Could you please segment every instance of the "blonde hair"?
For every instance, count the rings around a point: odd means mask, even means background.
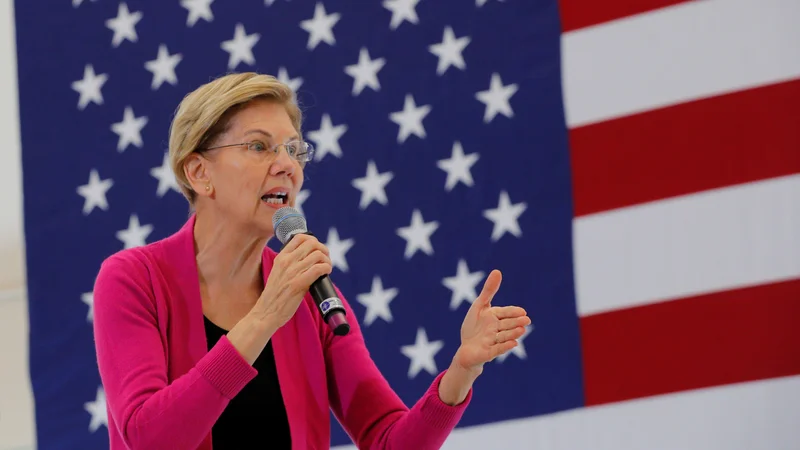
[[[177,109],[169,130],[169,157],[171,168],[184,196],[193,206],[196,195],[184,172],[184,163],[195,150],[207,144],[226,131],[231,117],[238,108],[255,99],[266,99],[278,102],[285,107],[295,129],[301,135],[302,114],[295,101],[294,93],[290,87],[271,75],[248,72],[229,74],[218,78],[201,86],[184,97]]]

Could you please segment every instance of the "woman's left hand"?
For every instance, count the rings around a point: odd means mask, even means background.
[[[518,345],[516,339],[520,338],[531,321],[524,309],[517,306],[492,306],[491,302],[500,287],[502,276],[498,270],[493,270],[489,275],[480,294],[474,301],[468,311],[461,327],[461,345],[452,362],[470,372],[482,372],[483,365],[501,355],[508,352]]]
[[[516,340],[522,336],[531,321],[524,309],[517,306],[494,307],[491,303],[500,286],[502,276],[498,270],[493,270],[489,275],[480,294],[472,303],[461,326],[461,344],[439,385],[439,398],[448,405],[457,405],[464,401],[473,383],[482,372],[484,364],[509,351],[518,345]]]

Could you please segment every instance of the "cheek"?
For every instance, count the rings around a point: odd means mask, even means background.
[[[262,171],[258,171],[251,169],[242,172],[240,177],[237,182],[240,184],[242,190],[241,194],[254,198],[258,197],[263,187],[266,176]]]
[[[254,170],[255,169],[244,164],[237,165],[233,162],[226,174],[224,182],[229,188],[225,190],[232,195],[231,201],[249,203],[258,199],[259,194],[262,188],[265,175],[262,171]]]
[[[296,191],[301,191],[304,180],[304,175],[303,168],[298,168],[293,176],[293,180],[294,186]]]

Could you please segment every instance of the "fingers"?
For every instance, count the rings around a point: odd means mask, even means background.
[[[309,243],[308,245],[298,248],[297,262],[302,266],[306,266],[317,262],[324,261],[330,263],[329,250],[320,243],[316,242],[317,243]]]
[[[300,274],[300,278],[303,282],[303,286],[308,286],[321,276],[330,274],[332,271],[332,265],[328,262],[320,262],[314,264],[306,269]]]
[[[508,318],[500,320],[498,328],[501,331],[511,330],[518,327],[522,327],[523,328],[531,324],[531,319],[527,316],[523,316],[521,317]]]
[[[522,337],[525,332],[525,326],[519,326],[511,329],[498,332],[495,338],[496,340],[494,344],[490,346],[490,352],[492,359],[508,352],[519,345],[518,339]]]
[[[332,266],[330,262],[320,261],[309,266],[299,269],[299,273],[293,278],[293,283],[296,289],[300,291],[307,291],[311,285],[311,284],[324,275],[329,275],[332,271]]]
[[[493,359],[515,348],[519,343],[515,340],[511,340],[503,342],[493,346],[490,353],[492,359]]]
[[[325,248],[319,248],[323,244],[315,243],[317,244],[310,245],[311,251],[301,260],[296,263],[296,266],[301,275],[314,277],[307,282],[312,282],[317,278],[323,275],[332,273],[332,262]]]
[[[307,256],[314,251],[320,251],[328,256],[329,252],[326,246],[319,241],[315,236],[302,234],[304,235],[299,235],[292,239],[292,243],[296,240],[299,241],[299,245],[295,249],[290,252],[293,258],[298,260],[302,260]]]
[[[302,267],[306,268],[309,264],[313,264],[320,261],[320,254],[329,264],[329,250],[325,245],[318,241],[316,237],[304,234],[299,234],[293,238],[285,248],[278,255],[284,257],[288,266],[299,264],[298,268]]]
[[[527,315],[527,313],[523,308],[516,306],[505,306],[501,307],[493,307],[492,311],[497,318],[499,319],[516,318]]]
[[[318,249],[328,255],[328,249],[314,236],[306,234],[298,234],[292,238],[288,244],[281,251],[282,254],[291,254],[292,258],[295,259],[301,260],[314,249]]]
[[[524,326],[519,326],[506,330],[498,332],[496,338],[496,344],[503,344],[509,341],[515,340],[519,338],[524,334],[525,330]]]
[[[307,234],[297,234],[282,250],[278,256],[281,260],[285,270],[290,279],[295,279],[301,289],[306,289],[314,281],[321,276],[332,272],[332,263],[330,259],[328,248],[315,237]]]
[[[489,275],[478,298],[480,304],[485,305],[490,305],[493,298],[499,289],[502,280],[502,276],[500,270],[493,270]]]
[[[314,237],[309,235],[303,234],[298,234],[293,237],[282,249],[280,253],[290,253],[297,249],[301,244],[310,238]]]

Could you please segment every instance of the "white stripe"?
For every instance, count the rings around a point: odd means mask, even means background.
[[[581,217],[574,221],[574,258],[578,314],[584,315],[726,289],[790,279],[800,275],[800,175],[793,175],[688,195]]]
[[[723,93],[792,79],[800,77],[800,0],[706,0],[689,2],[566,33],[562,40],[564,102],[568,126],[573,127]]]
[[[572,450],[580,449],[609,450],[678,449],[685,450],[749,450],[756,449],[785,450],[796,449],[800,438],[800,428],[796,424],[800,411],[800,377],[792,377],[692,391],[590,408],[583,408],[541,417],[454,430],[442,449],[495,449]],[[333,448],[340,450],[355,448],[349,445]]]

